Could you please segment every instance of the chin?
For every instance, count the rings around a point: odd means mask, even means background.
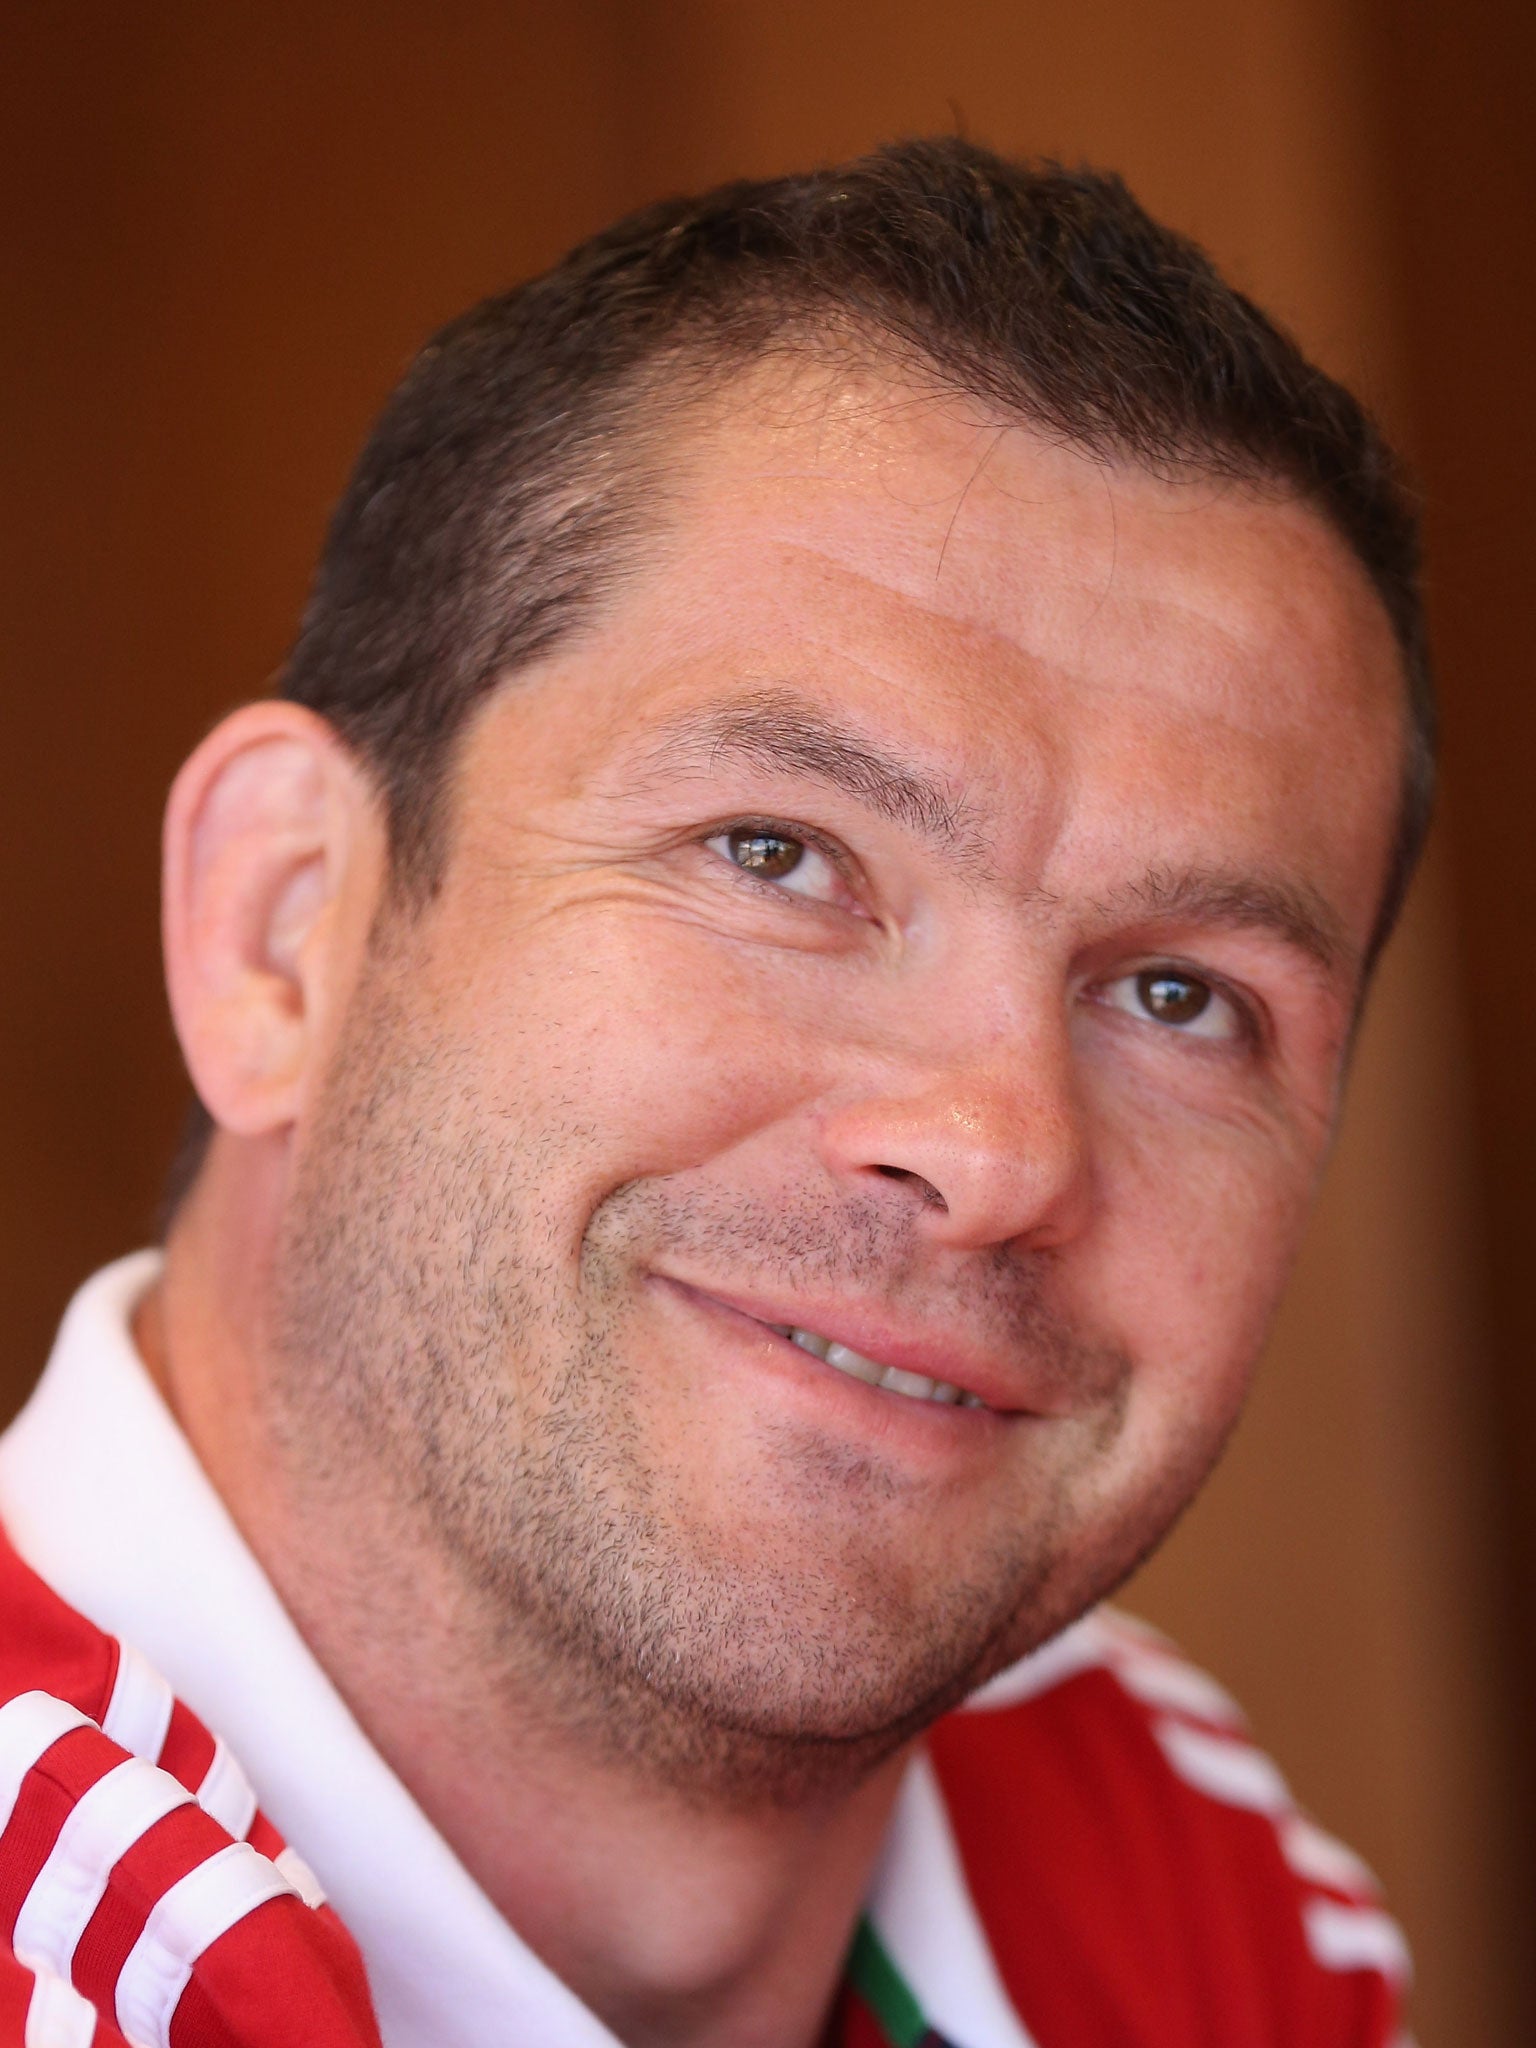
[[[550,1662],[564,1674],[562,1714],[611,1760],[702,1805],[801,1805],[845,1793],[986,1680],[1081,1611],[1047,1591],[1054,1574],[1038,1555],[1023,1566],[1016,1552],[1006,1573],[976,1574],[920,1601],[894,1595],[870,1565],[859,1584],[845,1574],[790,1575],[810,1597],[786,1601],[786,1579],[757,1571],[667,1572],[626,1615],[592,1613],[580,1634],[566,1628]]]

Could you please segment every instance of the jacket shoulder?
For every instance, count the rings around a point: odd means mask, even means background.
[[[118,1670],[119,1650],[116,1641],[73,1609],[22,1559],[4,1533],[0,1530],[0,1702],[39,1688],[99,1721],[107,1711]]]
[[[215,2048],[379,2048],[361,1957],[308,1870],[258,1809],[255,1792],[234,1757],[175,1696],[146,1660],[68,1607],[0,1539],[0,2048],[118,2048],[126,2042],[169,2041]]]
[[[1254,1742],[1236,1702],[1152,1629],[1102,1609],[1042,1653],[1001,1676],[930,1733],[930,1753],[965,1876],[1009,1995],[1041,2045],[1093,2038],[1143,2048],[1210,2039],[1228,2048],[1272,2048],[1304,2041],[1322,2048],[1391,2048],[1402,2041],[1399,2000],[1408,1975],[1407,1949],[1367,1867],[1298,1808],[1279,1769]]]

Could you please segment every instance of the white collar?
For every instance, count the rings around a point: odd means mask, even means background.
[[[369,1741],[293,1625],[143,1367],[128,1326],[134,1306],[160,1269],[157,1252],[121,1259],[86,1282],[69,1307],[46,1372],[23,1412],[0,1439],[0,1519],[20,1553],[68,1603],[139,1650],[244,1763],[270,1819],[313,1867],[363,1954],[386,2048],[477,2048],[515,2032],[545,2048],[621,2048],[613,2035],[515,1934]],[[1004,1991],[964,1880],[936,1778],[921,1751],[908,1769],[867,1905],[869,1919],[935,2028],[958,2048],[1033,2048]],[[977,1695],[983,1705],[1044,1689],[1100,1656],[1092,1616]]]

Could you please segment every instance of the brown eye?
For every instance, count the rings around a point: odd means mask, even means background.
[[[727,854],[735,865],[766,880],[780,880],[793,873],[805,857],[806,849],[802,843],[792,838],[755,828],[740,828],[724,835]]]
[[[1143,971],[1136,978],[1136,993],[1146,1013],[1160,1022],[1172,1025],[1188,1025],[1200,1018],[1211,1004],[1212,991],[1209,985],[1197,979],[1162,969]]]
[[[1219,985],[1170,963],[1128,972],[1093,989],[1094,999],[1145,1024],[1160,1026],[1159,1035],[1170,1041],[1182,1038],[1239,1042],[1247,1030],[1244,1009]]]
[[[765,892],[856,911],[857,907],[834,860],[808,836],[764,822],[726,828],[703,843],[733,868],[764,885]]]

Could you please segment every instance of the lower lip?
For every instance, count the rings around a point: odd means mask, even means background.
[[[820,1422],[918,1450],[944,1451],[975,1450],[992,1441],[998,1429],[1017,1419],[983,1407],[967,1407],[908,1396],[864,1382],[818,1358],[770,1326],[682,1282],[654,1274],[651,1280],[671,1299],[703,1318],[727,1344],[724,1352],[769,1372],[795,1404],[813,1407]]]

